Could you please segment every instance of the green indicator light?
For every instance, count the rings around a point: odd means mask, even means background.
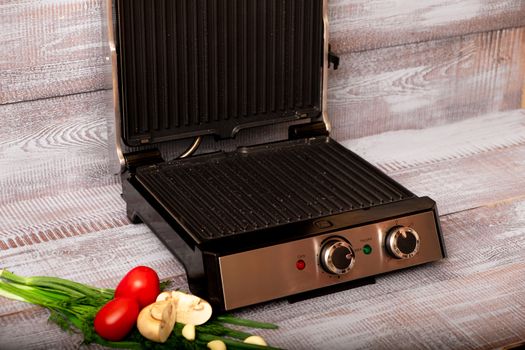
[[[367,255],[371,254],[372,251],[372,247],[369,245],[365,245],[362,249],[363,253]]]

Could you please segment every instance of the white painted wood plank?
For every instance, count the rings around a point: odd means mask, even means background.
[[[388,0],[330,0],[331,41],[336,52],[343,53],[351,51],[360,51],[444,38],[454,36],[459,36],[477,32],[483,32],[525,25],[525,3],[520,0],[464,0],[460,1],[446,0],[429,0],[425,1],[409,0],[402,1]]]
[[[102,33],[106,22],[102,12],[107,1],[103,0],[29,1],[16,1],[8,0],[0,3],[0,78],[0,104],[31,100],[109,88],[111,84],[111,64],[107,59],[107,40]]]
[[[510,148],[516,146],[525,145],[525,110],[518,109],[513,111],[492,113],[453,123],[420,130],[408,129],[392,131],[381,134],[342,142],[344,146],[358,153],[367,160],[371,161],[387,172],[396,172],[404,169],[446,161]]]
[[[69,334],[60,330],[56,325],[52,324],[47,321],[49,314],[47,310],[39,308],[32,308],[23,313],[18,313],[0,317],[0,344],[3,350],[17,350],[22,348],[27,349],[57,349],[72,350],[79,349],[83,339],[81,335],[73,333]]]
[[[3,1],[0,5],[0,45],[3,49],[0,54],[0,104],[31,100],[111,88],[110,62],[106,59],[107,51],[105,32],[106,19],[104,14],[105,0],[68,0],[64,1]],[[355,0],[330,0],[330,11],[332,46],[336,52],[344,53],[444,38],[525,25],[525,4],[519,0],[470,0],[466,1],[436,0],[429,1]]]
[[[464,37],[342,55],[342,62],[339,70],[330,73],[329,97],[329,117],[332,122],[334,137],[339,140],[353,139],[399,129],[422,129],[457,121],[493,112],[520,108],[525,69],[521,55],[525,46],[525,28],[475,34]]]
[[[444,347],[449,348],[493,348],[518,341],[525,336],[525,273],[525,199],[444,216],[442,221],[449,257],[444,261],[380,277],[377,284],[307,300],[295,304],[279,301],[243,310],[237,315],[278,323],[281,329],[263,333],[271,344],[292,349],[326,348],[335,349],[371,348],[388,349],[396,341],[396,348],[403,349]],[[43,251],[36,252],[29,248],[22,248],[19,254],[7,257],[10,268],[16,272],[37,273],[46,271],[103,286],[109,286],[118,280],[119,271],[139,263],[145,263],[159,270],[162,277],[168,275],[177,276],[177,284],[181,285],[182,269],[152,236],[146,235],[141,225],[80,237],[74,247],[63,240],[56,248],[42,245]],[[20,303],[2,301],[0,305],[3,315],[24,310],[28,311],[0,317],[0,335],[10,334],[13,338],[0,337],[8,348],[22,342],[30,348],[38,348],[42,344],[71,346],[72,340],[60,333],[41,326],[46,315]],[[31,335],[25,344],[24,326],[39,325],[37,333],[41,338],[40,343]],[[116,235],[126,233],[126,239],[116,239]],[[28,257],[32,257],[33,263],[28,263]],[[111,260],[111,264],[100,264]]]
[[[42,275],[57,276],[105,288],[115,288],[121,278],[132,268],[139,265],[145,265],[154,268],[162,279],[175,278],[177,288],[183,288],[187,290],[187,285],[183,275],[183,268],[145,225],[128,225],[102,229],[73,237],[59,239],[32,245],[27,245],[0,252],[2,258],[0,266],[16,273],[29,276]],[[0,314],[3,315],[30,308],[28,304],[11,302],[0,298]]]
[[[524,112],[519,110],[511,112],[492,114],[482,117],[421,131],[404,130],[347,142],[347,146],[391,175],[418,195],[428,195],[437,200],[441,213],[446,214],[524,195],[525,177],[519,175],[525,172]],[[50,194],[38,196],[36,192],[31,199],[21,195],[0,204],[0,251],[98,231],[115,226],[124,226],[128,224],[118,182],[104,187],[97,181],[82,180],[74,189],[64,189],[61,181],[43,173],[40,185]],[[7,176],[16,179],[19,173],[13,172]],[[26,167],[34,166],[27,162]],[[29,190],[26,196],[32,196]]]
[[[58,240],[124,226],[130,225],[124,209],[125,203],[120,197],[121,189],[120,185],[114,185],[93,188],[50,197],[37,198],[33,200],[19,201],[0,206],[0,251]]]
[[[282,301],[246,309],[240,315],[280,323],[280,331],[264,333],[274,345],[299,349],[313,347],[347,348],[348,343],[360,347],[387,348],[394,339],[402,339],[401,348],[420,348],[426,346],[489,348],[514,342],[523,337],[525,277],[522,272],[525,268],[525,197],[521,186],[524,161],[524,144],[520,141],[523,110],[491,115],[459,123],[466,130],[465,137],[448,137],[459,153],[450,153],[444,140],[442,148],[428,143],[427,139],[458,130],[457,124],[435,128],[434,133],[425,131],[405,148],[395,149],[406,164],[389,171],[403,183],[408,182],[414,187],[423,182],[425,191],[443,193],[443,201],[439,201],[442,213],[461,212],[442,216],[442,223],[449,254],[448,260],[423,267],[381,277],[378,284],[289,305]],[[77,236],[63,237],[30,245],[21,245],[1,252],[2,266],[25,275],[55,275],[105,287],[112,287],[129,268],[142,263],[154,267],[163,278],[174,277],[176,286],[185,288],[183,269],[148,229],[141,225],[131,225],[125,220],[123,203],[116,201],[117,208],[109,215],[121,219],[123,225],[110,228],[94,223],[97,228]],[[1,300],[0,311],[3,334],[18,334],[17,341],[8,344],[20,344],[25,324],[41,325],[46,315],[25,304]],[[74,341],[55,330],[37,327],[41,343],[34,337],[28,338],[28,347],[38,348],[40,344],[72,345]],[[399,134],[393,133],[355,142],[358,148],[378,147],[368,155],[372,160],[407,130]],[[467,190],[447,191],[456,183],[468,184]],[[99,201],[98,197],[80,196],[86,203]],[[466,195],[474,183],[480,191],[474,195]],[[22,221],[15,225],[11,222],[9,227],[19,227],[14,234],[24,229]],[[39,218],[37,209],[29,224],[37,224]],[[73,222],[84,223],[85,217],[73,217]],[[113,187],[108,196],[118,196],[118,190]],[[411,152],[413,147],[421,148],[421,154]],[[377,157],[377,164],[389,159]],[[483,207],[470,211],[479,202]],[[473,142],[479,138],[480,148]],[[422,176],[433,180],[424,182]]]
[[[520,110],[512,112],[491,114],[481,117],[420,131],[402,130],[343,143],[348,147],[376,165],[418,195],[427,195],[437,201],[440,213],[445,214],[494,203],[505,199],[525,196],[525,123],[525,111]]]
[[[106,91],[73,96],[0,106],[0,129],[4,130],[0,145],[0,205],[10,202],[28,200],[40,197],[76,191],[97,186],[116,184],[118,180],[111,172],[108,157],[106,117],[111,108]]]

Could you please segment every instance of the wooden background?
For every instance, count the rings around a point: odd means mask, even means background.
[[[342,57],[341,69],[330,74],[329,105],[334,137],[372,162],[418,194],[429,195],[438,201],[449,256],[445,261],[379,278],[378,284],[293,304],[281,301],[242,310],[239,314],[280,324],[281,330],[263,333],[273,345],[295,349],[406,348],[431,348],[490,349],[525,340],[525,116],[524,105],[525,49],[525,0],[406,0],[330,0],[331,46]],[[0,128],[4,135],[0,140],[0,267],[28,275],[54,275],[111,288],[127,270],[138,264],[147,264],[182,287],[186,284],[182,268],[146,227],[129,223],[125,212],[111,147],[111,76],[105,34],[104,0],[4,0],[0,2]],[[64,333],[46,322],[47,311],[29,305],[0,299],[0,349],[35,348],[76,348],[81,337]],[[250,143],[283,133],[271,128],[247,132],[236,143]],[[183,142],[163,147],[168,154],[184,147]],[[217,147],[208,141],[205,150]],[[234,142],[219,145],[230,149]]]

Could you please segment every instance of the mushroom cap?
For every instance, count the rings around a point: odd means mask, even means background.
[[[212,317],[212,307],[208,302],[194,295],[187,294],[179,291],[174,291],[170,292],[163,292],[157,297],[157,301],[165,301],[169,300],[177,304],[177,322],[184,324],[201,325],[207,322]]]
[[[164,301],[172,298],[171,293],[173,292],[169,292],[163,292],[157,296],[156,302],[157,301]]]

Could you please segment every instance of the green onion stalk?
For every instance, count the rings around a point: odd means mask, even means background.
[[[59,326],[66,331],[78,330],[82,332],[85,344],[95,343],[111,348],[139,350],[146,349],[206,349],[209,341],[220,340],[224,342],[228,349],[237,350],[277,349],[242,342],[252,334],[228,327],[227,324],[251,328],[266,329],[277,329],[276,325],[243,319],[229,315],[217,316],[203,325],[196,327],[196,341],[188,341],[182,335],[182,329],[184,325],[178,323],[166,343],[156,343],[148,340],[142,336],[136,328],[131,333],[124,341],[115,342],[106,340],[97,335],[94,329],[94,319],[99,310],[114,297],[114,290],[94,287],[56,277],[22,277],[5,270],[0,270],[0,296],[14,300],[30,303],[47,308],[50,312],[49,320]],[[161,284],[161,288],[167,285]]]

